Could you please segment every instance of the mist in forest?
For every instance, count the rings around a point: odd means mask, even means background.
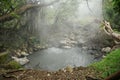
[[[47,45],[48,48],[42,51],[40,51],[33,55],[29,56],[30,62],[27,66],[28,67],[36,68],[36,66],[37,64],[37,68],[41,69],[50,70],[57,70],[64,67],[68,65],[74,66],[86,66],[92,62],[94,62],[94,56],[90,54],[93,53],[99,53],[100,47],[100,43],[104,42],[102,38],[100,36],[100,22],[102,19],[102,0],[60,0],[52,5],[46,7],[38,8],[35,10],[31,11],[30,15],[31,14],[32,14],[31,18],[33,18],[31,23],[30,24],[34,26],[36,29],[38,33],[37,33],[41,43],[41,45]],[[52,0],[39,0],[38,3],[48,3]],[[98,35],[99,37],[99,38],[97,37]]]
[[[78,31],[76,31],[78,27],[81,28],[82,28],[81,31],[84,28],[86,27],[91,30],[87,31],[83,31],[82,33],[88,34],[90,37],[94,36],[97,31],[98,33],[98,28],[100,27],[95,25],[100,23],[95,22],[99,19],[100,21],[102,18],[102,0],[59,0],[59,1],[55,3],[52,5],[46,7],[38,8],[35,10],[31,11],[30,15],[31,14],[35,16],[29,16],[34,19],[31,20],[33,20],[31,24],[34,26],[39,33],[35,33],[38,34],[39,34],[39,39],[40,37],[41,44],[47,43],[48,44],[50,43],[52,45],[57,45],[58,41],[65,36],[69,36],[67,35],[75,32],[79,32],[80,30]],[[48,3],[52,1],[50,0],[32,0],[33,3],[37,2],[37,4]],[[78,34],[82,36],[86,36],[79,33]],[[95,23],[92,27],[87,25],[91,25],[94,24]]]

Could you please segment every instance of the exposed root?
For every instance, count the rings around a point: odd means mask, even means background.
[[[111,26],[110,23],[111,22],[104,21],[104,23],[103,21],[104,25],[103,29],[106,34],[112,37],[115,43],[116,44],[120,44],[120,34],[114,31]]]

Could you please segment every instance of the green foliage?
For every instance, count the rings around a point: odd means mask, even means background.
[[[13,12],[11,12],[11,15],[16,18],[20,18],[20,16]]]
[[[120,13],[120,0],[113,0],[113,7],[115,11]]]
[[[104,10],[103,11],[105,20],[111,21],[110,22],[113,28],[115,28],[119,30],[120,26],[120,15],[119,17],[120,13],[120,0],[104,0],[104,4],[103,7],[104,5]]]
[[[102,71],[102,77],[104,77],[104,78],[110,75],[115,72],[120,70],[120,49],[116,49],[118,50],[113,51],[105,57],[102,61],[98,62],[95,63],[90,66],[92,66],[99,71]]]
[[[13,11],[17,9],[26,2],[24,1],[26,0],[0,0],[0,16],[11,13]]]
[[[9,57],[9,51],[5,51],[7,52],[0,53],[0,67],[2,67],[8,69],[18,69],[22,67],[20,64],[13,60],[11,61]]]
[[[15,10],[17,10],[26,3],[26,0],[0,0],[0,16],[2,16],[8,14],[12,15],[14,18],[14,19],[0,23],[0,51],[4,50],[5,49],[16,49],[21,48],[22,45],[27,44],[28,44],[28,47],[30,43],[30,45],[34,45],[34,43],[36,44],[38,43],[37,39],[35,42],[35,39],[33,39],[30,41],[29,42],[29,37],[33,36],[34,35],[33,30],[34,32],[34,27],[33,25],[29,27],[28,24],[30,25],[32,25],[28,23],[31,21],[27,19],[30,19],[26,16],[28,15],[21,14],[23,15],[19,15],[15,13]],[[30,14],[29,12],[28,14]],[[31,19],[33,19],[32,17]]]
[[[6,66],[7,69],[18,69],[23,67],[18,63],[15,61],[13,60],[9,62]]]
[[[30,43],[34,45],[41,43],[39,42],[41,41],[37,38],[32,36],[32,37],[29,38]]]
[[[8,52],[2,52],[4,53],[0,53],[0,65],[3,64],[8,61],[8,55],[9,57]]]
[[[18,69],[22,67],[20,64],[13,60],[11,61],[9,58],[9,51],[5,51],[7,52],[0,53],[0,67],[2,67],[8,69]],[[10,60],[10,61],[9,62],[9,60]]]

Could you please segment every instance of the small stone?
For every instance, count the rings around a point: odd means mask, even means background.
[[[70,65],[65,68],[66,70],[67,71],[71,73],[73,72],[73,69]]]
[[[27,50],[28,49],[24,48],[24,51],[27,52]]]
[[[21,56],[21,53],[20,52],[16,52],[17,57],[18,56]]]
[[[107,56],[104,55],[101,57],[105,58]]]
[[[64,40],[59,42],[62,44],[66,44],[67,43],[66,40]]]
[[[32,52],[29,52],[29,54],[32,54]]]
[[[66,69],[62,68],[64,69],[61,69],[61,71],[66,72]]]
[[[107,53],[111,51],[111,48],[109,47],[104,47],[106,48],[101,48],[103,49],[100,51],[105,52]]]
[[[72,47],[70,46],[63,46],[63,48],[70,49]]]
[[[89,48],[85,46],[83,47],[81,48],[87,50],[87,48]]]
[[[22,51],[19,49],[16,51],[20,53]]]
[[[26,56],[27,56],[29,55],[25,52],[23,51],[22,50],[21,55]]]
[[[47,75],[48,76],[50,76],[49,72]]]

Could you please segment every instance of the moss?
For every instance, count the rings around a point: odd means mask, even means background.
[[[102,76],[104,78],[110,75],[115,72],[120,70],[120,49],[115,49],[117,50],[113,51],[105,57],[102,61],[94,63],[91,65],[93,67],[99,71],[103,72],[102,73],[101,77]]]
[[[0,64],[3,64],[8,61],[8,57],[9,57],[7,50],[6,52],[0,53]]]
[[[9,62],[6,66],[7,69],[18,69],[23,67],[18,63],[15,61],[13,60]]]

